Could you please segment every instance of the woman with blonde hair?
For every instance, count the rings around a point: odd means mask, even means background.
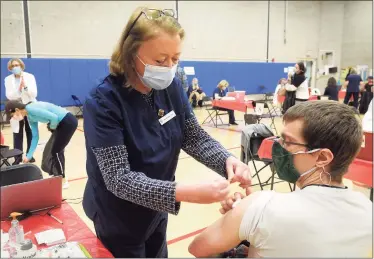
[[[201,108],[202,106],[202,101],[205,96],[206,98],[206,94],[203,91],[201,87],[199,85],[198,80],[196,77],[192,79],[192,85],[191,83],[190,89],[189,100],[193,107],[196,107],[198,104]]]
[[[227,88],[229,87],[229,82],[226,80],[221,80],[217,86],[213,93],[213,99],[218,99],[223,97],[226,96],[227,92]],[[227,111],[229,116],[229,124],[234,125],[238,125],[235,120],[234,112],[233,110],[217,107],[213,107],[216,109],[223,111]]]
[[[127,24],[112,55],[110,63],[110,74],[92,90],[86,101],[84,109],[84,122],[87,156],[87,172],[88,176],[83,201],[83,205],[86,215],[93,221],[97,236],[115,257],[127,258],[132,257],[167,257],[166,231],[168,219],[168,213],[177,215],[182,202],[207,204],[223,200],[229,194],[229,183],[238,182],[249,192],[251,181],[249,167],[230,154],[225,148],[202,129],[193,113],[180,81],[175,76],[185,32],[174,16],[174,11],[141,8],[134,11]],[[196,184],[175,183],[175,174],[181,149],[222,176],[215,180]]]
[[[10,101],[19,101],[25,104],[36,101],[36,97],[38,93],[35,78],[32,74],[25,72],[25,64],[21,59],[17,58],[13,58],[8,61],[8,69],[12,74],[6,77],[4,81],[5,85],[5,94],[6,98]],[[19,123],[18,132],[13,132],[13,142],[14,148],[19,150],[23,150],[23,129],[25,129],[27,141],[27,147],[26,152],[29,152],[32,138],[32,134],[29,122],[26,115]],[[30,160],[31,163],[35,162],[33,156]]]

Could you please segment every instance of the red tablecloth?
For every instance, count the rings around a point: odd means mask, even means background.
[[[215,99],[217,100],[213,100],[212,105],[214,107],[218,107],[228,109],[235,110],[243,112],[247,112],[247,108],[253,108],[252,101],[247,101],[243,102],[227,100],[219,100]]]
[[[279,103],[283,103],[284,102],[286,97],[284,96],[280,96],[278,95],[277,99]],[[311,95],[313,96],[310,96],[308,100],[311,101],[318,100],[318,96]]]
[[[24,229],[24,233],[31,231],[31,233],[25,237],[31,239],[33,243],[37,245],[35,234],[50,229],[61,228],[64,232],[67,241],[73,241],[78,242],[84,246],[93,258],[113,258],[113,255],[105,248],[101,242],[95,235],[79,217],[68,203],[63,203],[61,207],[50,211],[52,215],[61,220],[63,224],[59,223],[49,216],[42,216],[34,215],[20,222]],[[1,221],[1,228],[4,232],[8,232],[10,227],[10,221]],[[47,247],[44,245],[38,245],[38,250]],[[40,214],[44,215],[47,211],[41,211]]]
[[[368,161],[359,159],[355,159],[349,168],[347,173],[344,176],[344,178],[357,182],[364,184],[369,187],[373,187],[373,161]],[[264,140],[261,145],[258,151],[258,156],[261,158],[272,159],[272,148],[273,142],[274,137],[271,137]]]

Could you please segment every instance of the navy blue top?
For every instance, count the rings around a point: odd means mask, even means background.
[[[131,88],[124,87],[125,78],[109,76],[90,92],[84,107],[84,130],[86,142],[87,160],[86,165],[88,178],[83,200],[83,206],[86,214],[91,220],[98,221],[104,226],[108,236],[126,238],[130,238],[135,243],[144,242],[151,230],[163,214],[167,213],[178,214],[180,203],[175,201],[175,173],[181,148],[191,156],[221,175],[226,176],[225,163],[230,154],[216,141],[209,136],[200,126],[193,113],[179,79],[175,78],[168,88],[145,95]],[[159,119],[171,111],[175,111],[175,117],[162,125]]]
[[[329,100],[333,100],[338,101],[338,91],[339,93],[338,86],[336,85],[329,85],[331,86],[327,86],[325,89],[324,95],[327,96],[329,96]]]
[[[362,79],[360,75],[352,74],[346,78],[346,81],[348,81],[347,92],[359,92],[360,81],[361,83],[362,81]]]

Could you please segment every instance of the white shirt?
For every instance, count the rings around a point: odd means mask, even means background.
[[[273,104],[276,105],[278,104],[278,92],[282,87],[282,85],[280,84],[278,84],[275,90],[273,100]]]
[[[36,101],[37,93],[37,88],[36,81],[34,75],[31,74],[26,72],[22,72],[21,77],[20,79],[17,78],[12,74],[6,77],[5,80],[6,96],[8,100],[21,100],[23,104],[27,104],[27,103]],[[19,89],[20,83],[22,79],[24,80],[25,88],[23,88],[20,92]]]
[[[273,191],[264,191],[258,192],[245,213],[240,227],[239,234],[241,240],[247,240],[251,243],[249,257],[295,257],[299,258],[314,257],[326,257],[347,258],[370,257],[372,249],[372,202],[361,193],[345,189],[315,186],[308,186],[303,189],[288,193],[277,193]]]
[[[374,101],[371,101],[369,105],[368,109],[363,118],[362,122],[363,130],[369,132],[373,132],[373,127],[372,122],[373,124],[372,117],[373,110],[372,103]]]
[[[286,85],[286,90],[289,91],[296,91],[296,99],[307,100],[309,99],[309,92],[308,83],[308,79],[305,79],[303,83],[298,87],[294,87],[296,86],[290,84]]]

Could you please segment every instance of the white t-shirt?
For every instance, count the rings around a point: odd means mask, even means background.
[[[311,257],[328,257],[347,258],[370,257],[373,245],[372,222],[372,202],[361,193],[346,189],[315,186],[308,186],[303,189],[288,193],[277,193],[273,191],[263,191],[257,193],[244,215],[239,232],[240,240],[247,240],[251,244],[248,257],[296,257],[300,258]]]
[[[373,111],[373,107],[372,105],[373,101],[371,101],[369,105],[368,109],[363,118],[362,122],[363,130],[369,132],[373,132],[373,127],[372,123],[373,123],[372,117]]]

